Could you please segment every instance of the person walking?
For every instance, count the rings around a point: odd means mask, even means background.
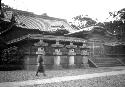
[[[43,57],[45,56],[41,54],[42,55],[38,55],[37,60],[38,65],[36,73],[36,76],[38,76],[38,73],[43,73],[43,76],[46,76],[45,71],[44,62],[43,58],[44,59]]]

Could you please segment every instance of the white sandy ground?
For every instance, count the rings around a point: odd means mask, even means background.
[[[85,79],[89,79],[97,77],[108,76],[114,75],[125,74],[125,70],[122,70],[118,71],[114,71],[108,72],[98,73],[88,74],[73,76],[56,77],[47,79],[43,79],[31,80],[24,81],[12,82],[6,82],[0,83],[0,87],[17,87],[29,85],[40,84],[52,83],[66,81],[76,80]]]

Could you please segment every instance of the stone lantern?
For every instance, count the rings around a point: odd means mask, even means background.
[[[78,47],[81,49],[82,61],[83,64],[81,65],[85,68],[88,68],[89,67],[88,62],[88,58],[89,54],[88,50],[89,48],[86,43],[83,43],[83,45]]]
[[[45,52],[44,47],[48,46],[48,43],[43,42],[43,40],[38,41],[40,42],[33,44],[38,47],[37,53],[36,51],[37,56],[41,55],[45,55]]]
[[[56,41],[56,44],[52,44],[52,46],[55,50],[55,52],[53,52],[54,58],[54,63],[53,68],[56,69],[61,69],[62,68],[60,64],[61,60],[60,58],[62,54],[63,53],[59,50],[65,45],[60,44],[59,41]]]
[[[69,49],[68,55],[69,57],[69,67],[72,68],[76,65],[74,63],[75,59],[74,61],[74,55],[76,55],[75,50],[75,48],[78,46],[74,45],[72,44],[74,43],[70,42],[70,45],[66,45],[66,48]]]
[[[40,42],[33,44],[38,47],[38,49],[36,53],[38,55],[45,55],[45,52],[44,47],[48,46],[48,44],[44,42],[43,41],[43,40],[38,41]]]

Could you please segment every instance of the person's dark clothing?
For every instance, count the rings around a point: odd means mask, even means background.
[[[43,62],[44,64],[43,57],[42,55],[38,55],[38,61],[37,59],[38,64],[37,73],[36,71],[36,76],[38,76],[38,72],[43,73],[45,77],[45,68]]]
[[[44,67],[43,62],[43,58],[40,58],[38,68],[38,72],[42,72],[40,73],[44,72]]]

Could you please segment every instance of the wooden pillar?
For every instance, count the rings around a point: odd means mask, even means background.
[[[29,60],[29,55],[25,55],[25,60],[24,58],[25,64],[24,69],[26,70],[30,70],[29,67],[30,66],[29,63],[30,58]]]
[[[93,58],[94,56],[94,40],[93,42],[93,46],[92,44],[93,50]]]
[[[25,60],[24,58],[25,63],[24,68],[27,70],[32,70],[34,69],[30,67],[32,67],[31,64],[32,63],[31,60],[31,45],[30,41],[27,41],[28,45],[27,47],[27,51],[25,55]]]

